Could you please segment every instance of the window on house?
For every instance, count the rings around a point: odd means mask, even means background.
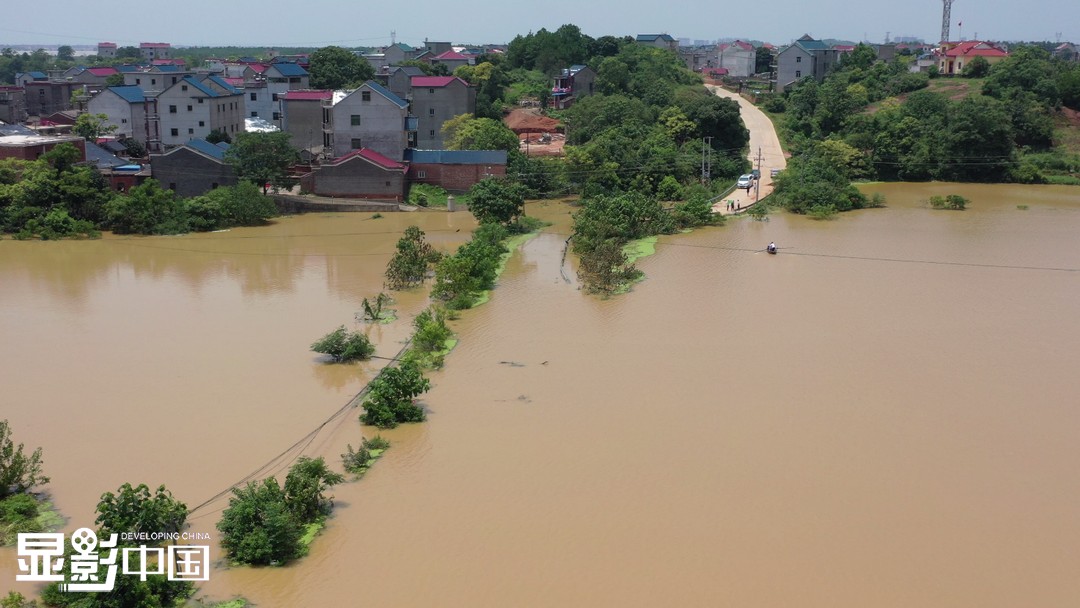
[[[152,86],[156,85],[156,79],[152,79],[151,82],[151,84]]]
[[[251,92],[253,93],[250,93],[250,100],[253,101],[257,101],[257,95],[255,92]]]
[[[187,111],[189,112],[193,111],[193,106],[189,105],[187,107]]]
[[[178,79],[178,78],[174,76],[171,80],[171,84],[176,84]]]
[[[135,80],[136,85],[142,84],[141,83],[141,79],[137,78]]]
[[[425,179],[426,177],[426,172],[422,170],[421,170],[417,172],[417,175],[418,179]]]
[[[170,182],[168,187],[170,188],[168,189],[175,191],[176,189],[176,183],[174,182]]]
[[[186,91],[188,90],[188,86],[186,85],[182,85],[181,88],[182,91]]]
[[[435,109],[433,108],[429,108],[429,116],[434,116],[435,114]]]
[[[272,96],[272,101],[276,102],[277,101],[279,100],[279,94],[275,93],[273,93]]]
[[[173,114],[177,113],[177,106],[173,105],[170,105],[169,108],[169,113]]]
[[[354,149],[360,149],[362,146],[362,142],[360,138],[355,138],[351,139],[351,148]]]
[[[204,103],[204,99],[202,98],[198,98],[197,102],[200,104],[202,104]]]
[[[359,115],[351,115],[350,118],[350,122],[351,126],[360,126],[361,124],[361,116]]]
[[[175,137],[179,135],[179,131],[178,128],[172,128],[170,132],[171,136],[173,136]]]
[[[435,130],[433,129],[429,131],[429,136],[430,138],[434,138],[435,136]]]
[[[121,123],[123,124],[127,124],[128,120],[126,119],[121,119]]]
[[[205,126],[205,122],[203,121],[199,121],[198,125],[200,126],[198,127],[203,127]]]
[[[272,119],[276,121],[279,120],[280,120],[281,116],[279,112],[273,112],[273,114]]]
[[[219,186],[220,185],[216,182],[213,182],[211,185],[211,189],[217,189]]]
[[[435,89],[433,88],[429,88],[429,94],[433,94],[435,93]]]
[[[386,181],[385,184],[385,186],[389,187],[391,184],[391,182],[390,181]]]
[[[188,128],[188,134],[194,134],[194,129],[192,128]]]
[[[254,111],[250,113],[250,117],[255,118],[259,117],[258,116],[258,112]]]
[[[799,70],[797,70],[795,76],[796,74],[796,78],[802,77],[801,76],[801,71]]]
[[[371,92],[369,91],[362,91],[361,93],[361,97],[362,101],[367,102],[371,101]]]
[[[796,63],[801,63],[802,56],[796,56]]]

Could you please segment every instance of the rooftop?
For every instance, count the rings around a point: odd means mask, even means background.
[[[468,86],[466,82],[454,76],[413,76],[411,79],[412,86],[417,87],[439,88],[444,87],[456,81],[460,81],[463,85]]]
[[[225,162],[225,153],[229,148],[229,144],[222,142],[218,144],[213,144],[203,139],[193,139],[184,144],[184,146],[195,150],[203,154],[211,157],[221,162]]]
[[[145,102],[145,95],[142,89],[138,86],[130,85],[132,86],[117,86],[107,87],[106,90],[111,91],[130,103],[141,103]]]
[[[285,99],[288,101],[307,100],[318,100],[331,99],[333,95],[333,91],[329,90],[291,90],[286,93]]]
[[[303,67],[295,63],[275,63],[270,66],[271,69],[276,69],[283,77],[290,77],[305,76],[309,74]]]
[[[366,148],[362,148],[350,152],[333,160],[328,163],[336,165],[358,157],[387,170],[405,171],[407,167],[401,163],[395,161],[373,150]]]

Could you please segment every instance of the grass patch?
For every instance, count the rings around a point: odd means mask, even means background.
[[[623,247],[623,252],[627,257],[627,263],[634,263],[638,260],[655,254],[655,246],[658,240],[658,236],[651,236],[631,241]]]
[[[405,359],[414,362],[423,369],[429,369],[442,368],[445,356],[449,354],[459,341],[452,337],[445,340],[443,348],[432,352],[423,352],[415,348],[411,348],[405,355]]]
[[[15,494],[0,501],[0,546],[15,544],[19,533],[32,533],[51,532],[61,528],[65,524],[65,520],[50,502],[31,494]]]
[[[303,555],[307,554],[313,541],[325,526],[325,518],[320,518],[320,519],[304,526],[304,531],[300,539],[300,543]]]
[[[219,602],[206,602],[203,600],[197,600],[194,605],[200,608],[247,608],[253,605],[249,601],[242,597],[238,597],[230,600]]]
[[[1028,210],[1029,208],[1029,206],[1025,204],[1021,204],[1016,206],[1016,208],[1019,210]]]

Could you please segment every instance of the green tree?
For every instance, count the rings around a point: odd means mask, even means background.
[[[150,179],[143,183],[134,187],[126,194],[114,196],[105,206],[106,223],[115,232],[121,234],[175,234],[189,231],[188,221],[183,202],[170,190],[161,188],[156,180]]]
[[[233,186],[214,189],[202,195],[185,200],[184,205],[191,229],[198,231],[208,231],[237,226],[251,226],[263,224],[268,219],[279,214],[272,199],[261,192],[259,188],[250,182],[245,181]]]
[[[287,505],[294,518],[302,524],[313,523],[330,512],[332,501],[323,495],[329,488],[344,481],[344,476],[330,471],[322,457],[313,459],[305,456],[300,458],[290,469],[283,488]]]
[[[122,86],[124,85],[124,77],[122,73],[117,73],[106,77],[105,85],[109,87]]]
[[[61,61],[72,61],[74,58],[74,50],[71,46],[67,45],[62,45],[58,47],[57,54],[57,59]]]
[[[25,452],[24,444],[15,445],[11,437],[12,433],[7,419],[0,421],[0,500],[14,494],[27,493],[36,487],[46,485],[50,479],[42,474],[41,447],[37,448],[29,456]]]
[[[766,46],[758,46],[755,51],[755,73],[761,73],[770,72],[773,59],[773,54]]]
[[[508,226],[515,223],[524,213],[524,188],[519,184],[505,178],[489,177],[473,185],[468,192],[469,204],[469,210],[480,223],[496,223]]]
[[[456,150],[496,150],[517,151],[519,147],[518,136],[500,121],[489,118],[474,118],[467,115],[460,115],[445,122],[441,130],[445,138],[447,149]]]
[[[129,533],[179,532],[184,526],[188,512],[187,505],[174,498],[164,485],[159,486],[152,496],[147,485],[143,484],[133,487],[128,482],[118,488],[116,495],[111,492],[103,493],[97,508],[98,516],[95,523],[99,525],[101,533],[106,534],[131,532]]]
[[[299,160],[299,153],[291,145],[289,132],[245,132],[237,134],[234,142],[225,153],[226,161],[234,167],[238,177],[252,182],[262,187],[265,195],[270,185],[276,188],[290,188],[295,182],[289,175],[288,169]]]
[[[116,58],[119,60],[128,59],[141,59],[142,55],[141,51],[138,47],[130,46],[117,48]]]
[[[416,226],[409,226],[396,246],[396,252],[389,262],[385,274],[386,284],[388,288],[396,290],[404,289],[421,283],[428,271],[443,256],[424,240],[425,233]]]
[[[981,78],[986,76],[989,72],[990,68],[990,63],[983,57],[977,56],[968,61],[968,63],[962,68],[962,74],[964,77],[975,78]]]
[[[212,129],[206,137],[207,142],[215,144],[220,143],[231,143],[232,141],[231,137],[223,129]]]
[[[109,117],[105,114],[93,114],[85,113],[79,115],[72,130],[75,134],[80,136],[89,141],[93,141],[103,136],[107,135],[116,131],[118,127],[115,125],[108,125]]]
[[[343,325],[339,327],[311,345],[311,351],[331,356],[335,362],[347,362],[357,360],[369,359],[376,349],[367,337],[359,332],[348,332]]]
[[[360,418],[363,423],[383,428],[392,428],[401,423],[422,421],[426,418],[423,409],[415,404],[415,398],[427,391],[430,387],[430,381],[424,377],[418,366],[414,362],[406,361],[398,367],[387,367],[369,386],[369,392],[363,406],[365,411]]]
[[[242,563],[264,565],[285,563],[299,556],[301,552],[300,528],[287,503],[285,493],[274,478],[268,478],[260,482],[250,482],[243,488],[236,488],[217,526],[222,535],[221,544],[232,560]]]
[[[369,62],[355,53],[337,46],[329,46],[317,50],[311,54],[309,67],[311,87],[317,89],[332,89],[355,88],[374,77],[374,71]]]

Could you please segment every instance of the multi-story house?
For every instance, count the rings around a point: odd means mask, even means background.
[[[194,138],[205,138],[215,129],[232,137],[244,130],[244,94],[215,75],[205,76],[186,76],[159,94],[156,99],[161,122],[161,141],[166,146],[180,145]]]
[[[717,67],[726,68],[730,77],[749,77],[755,73],[756,49],[750,44],[739,39],[731,43],[722,43],[717,46]]]
[[[47,78],[39,79],[25,80],[24,89],[25,110],[29,116],[46,116],[56,112],[73,109],[72,98],[73,93],[82,91],[84,85],[64,80],[51,80]]]
[[[134,71],[124,72],[124,86],[136,86],[149,94],[156,94],[174,85],[185,77],[192,74],[176,65],[155,65]]]
[[[279,62],[270,64],[263,72],[263,76],[273,85],[281,85],[280,92],[291,90],[300,90],[310,88],[310,76],[307,70],[298,64],[294,63]]]
[[[283,105],[285,118],[283,130],[291,134],[291,143],[294,148],[301,150],[302,157],[306,161],[322,155],[324,149],[331,150],[330,137],[324,133],[324,125],[333,119],[329,116],[330,108],[324,108],[324,102],[332,102],[334,92],[330,90],[296,90],[287,92],[283,99]]]
[[[940,74],[945,75],[961,74],[965,65],[976,57],[981,57],[990,64],[998,63],[1008,57],[1008,52],[988,42],[978,41],[965,41],[963,42],[943,42],[936,53],[938,61],[938,69]]]
[[[0,121],[10,124],[16,124],[25,121],[27,117],[25,88],[14,86],[0,85]]]
[[[158,136],[156,123],[152,126],[148,121],[147,98],[143,90],[136,86],[117,86],[106,88],[90,99],[87,105],[87,112],[94,114],[105,114],[108,118],[106,126],[116,126],[115,135],[121,138],[132,138],[145,145],[151,140],[156,140]],[[148,114],[153,115],[153,109]],[[150,107],[154,106],[151,100]]]
[[[424,72],[419,67],[411,66],[399,66],[397,67],[390,67],[388,73],[379,77],[385,79],[385,86],[394,94],[403,99],[407,99],[411,97],[412,89],[411,79],[415,76],[425,76]]]
[[[814,39],[808,35],[804,35],[792,44],[780,51],[777,57],[777,88],[781,91],[803,78],[812,77],[819,82],[823,81],[827,73],[838,60],[838,52],[821,41]]]
[[[416,149],[441,149],[445,147],[443,135],[441,131],[444,122],[461,114],[474,114],[476,107],[476,90],[460,78],[450,76],[416,76],[411,79],[412,89],[412,113],[418,119]]]
[[[596,73],[592,68],[584,65],[574,65],[567,69],[563,69],[555,79],[552,89],[551,102],[552,107],[559,109],[566,109],[579,98],[593,93]]]
[[[415,120],[410,120],[408,103],[374,81],[368,81],[357,89],[340,96],[335,95],[331,102],[330,112],[324,115],[330,120],[324,127],[324,132],[330,136],[323,143],[331,149],[334,157],[341,157],[353,150],[364,148],[373,150],[394,161],[401,161],[406,148],[411,147],[415,137]]]
[[[142,42],[139,47],[143,58],[148,61],[152,61],[156,59],[167,59],[171,58],[171,45],[168,43],[152,42]]]
[[[110,42],[99,42],[97,46],[97,56],[100,58],[104,58],[111,59],[116,57],[117,53],[117,44]]]
[[[428,60],[433,66],[438,65],[442,65],[446,67],[448,73],[452,73],[458,68],[467,65],[471,65],[475,62],[473,57],[463,54],[453,50],[449,50],[429,58]]]

